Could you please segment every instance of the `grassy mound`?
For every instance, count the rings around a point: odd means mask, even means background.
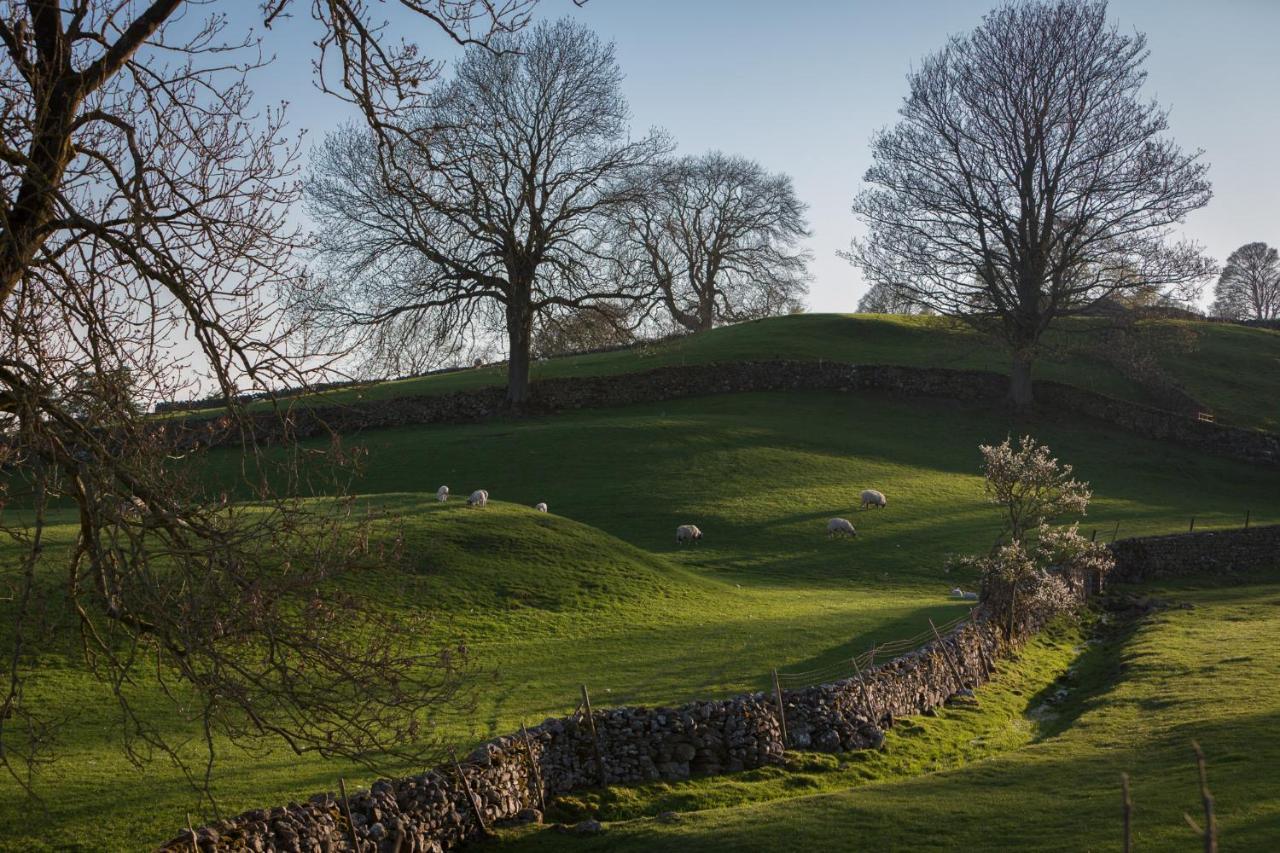
[[[1097,497],[1085,526],[1108,538],[1119,521],[1121,536],[1181,530],[1193,514],[1198,528],[1239,524],[1248,508],[1257,523],[1280,520],[1274,473],[1069,419],[1013,424],[982,408],[849,394],[752,394],[721,396],[531,420],[370,432],[359,439],[369,450],[368,468],[358,487],[365,501],[395,511],[408,558],[404,568],[374,567],[350,579],[384,606],[424,608],[437,615],[437,630],[423,645],[465,638],[480,670],[475,713],[439,721],[458,740],[472,742],[575,707],[580,684],[588,684],[595,704],[672,703],[764,688],[769,669],[807,670],[844,660],[873,642],[906,637],[962,611],[946,592],[975,579],[947,577],[941,567],[948,553],[985,548],[995,534],[996,516],[983,500],[976,445],[1031,431],[1093,483]],[[210,813],[163,758],[137,770],[122,758],[109,695],[77,666],[72,622],[63,621],[61,643],[44,653],[29,696],[70,719],[58,757],[38,781],[50,811],[41,817],[8,780],[0,780],[0,849],[141,849],[172,834],[190,810],[197,822]],[[362,768],[293,756],[274,743],[250,751],[228,750],[213,782],[224,814],[334,789],[340,774],[353,786],[371,780]],[[133,698],[157,723],[176,733],[189,730],[184,716],[144,683]],[[880,775],[909,774],[977,754],[939,743],[918,760],[886,767]],[[58,528],[44,568],[55,602],[72,528]],[[495,501],[484,510],[434,502],[434,490],[444,482],[459,496],[486,487]],[[828,541],[824,523],[834,514],[850,518],[862,534],[856,541]],[[673,529],[684,521],[700,524],[707,539],[698,547],[677,548]],[[887,492],[888,509],[858,512],[857,494],[870,485]],[[229,480],[237,462],[230,450],[213,455],[211,475]],[[1062,663],[1062,652],[1046,649],[1040,677]],[[529,508],[540,499],[551,505],[547,516]],[[1015,746],[1023,733],[996,738]]]

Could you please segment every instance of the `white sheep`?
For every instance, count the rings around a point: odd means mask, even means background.
[[[679,525],[676,531],[676,540],[677,544],[693,543],[695,544],[700,541],[703,537],[702,531],[696,525],[690,524]]]
[[[870,506],[874,506],[878,508],[884,508],[887,504],[887,499],[883,493],[877,490],[871,489],[866,489],[861,492],[861,508],[866,509]]]
[[[436,497],[439,502],[446,502],[449,497],[449,489],[447,485],[441,485],[436,493]]]
[[[973,601],[977,601],[979,597],[978,593],[965,591],[958,587],[952,589],[951,592],[952,597],[963,600]]]
[[[829,520],[827,524],[827,528],[828,536],[832,538],[839,536],[848,536],[855,537],[858,535],[852,523],[846,519],[837,517]]]
[[[487,505],[489,494],[486,490],[481,489],[473,492],[467,500],[467,506],[476,506],[483,507]]]
[[[544,513],[548,513],[548,507],[547,503],[543,502],[538,502],[533,507],[536,511]]]

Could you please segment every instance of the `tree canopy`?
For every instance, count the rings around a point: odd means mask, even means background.
[[[1058,318],[1083,311],[1101,300],[1143,288],[1193,287],[1213,269],[1197,246],[1175,239],[1175,225],[1210,200],[1210,187],[1199,152],[1185,153],[1169,138],[1167,112],[1142,95],[1148,49],[1144,35],[1123,33],[1107,22],[1106,3],[1087,0],[1006,3],[991,12],[973,32],[954,37],[912,73],[898,124],[875,135],[865,189],[852,207],[867,227],[867,237],[855,241],[848,255],[870,284],[897,290],[915,304],[967,320],[1000,335],[1012,353],[1011,401],[1020,406],[1031,403],[1031,368],[1040,336]]]

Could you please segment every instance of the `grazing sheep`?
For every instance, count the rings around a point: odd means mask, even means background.
[[[980,598],[977,592],[967,592],[958,587],[951,589],[951,597],[964,600],[976,601]]]
[[[695,544],[700,541],[703,537],[702,531],[695,525],[689,524],[679,525],[676,531],[676,540],[677,544],[693,543]]]
[[[536,511],[544,513],[548,513],[548,505],[544,502],[538,502],[533,507]]]
[[[829,537],[833,538],[837,536],[848,536],[855,537],[858,535],[852,523],[845,519],[839,517],[830,519],[827,525],[827,530]]]
[[[871,489],[861,491],[861,508],[866,509],[870,506],[874,506],[878,508],[884,508],[887,504],[887,500],[883,493],[877,490]]]
[[[487,505],[489,494],[486,490],[481,489],[473,492],[467,500],[467,506],[476,506],[483,507]]]
[[[447,485],[441,485],[436,493],[437,500],[440,502],[447,502],[449,495],[449,489]]]

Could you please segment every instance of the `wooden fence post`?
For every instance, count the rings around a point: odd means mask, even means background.
[[[451,749],[451,755],[457,775],[462,785],[470,805],[479,825],[482,837],[488,838],[490,834],[478,802],[467,778],[454,752]]]
[[[860,685],[862,695],[870,720],[875,726],[879,727],[881,716],[877,714],[869,693],[865,680],[859,667],[855,656],[851,661]]]
[[[954,662],[946,645],[933,622],[930,618],[928,621],[942,654],[957,681],[957,692],[968,689],[960,672],[958,665]]]
[[[537,762],[534,756],[529,735],[524,722],[522,720],[521,727],[526,753],[528,757],[532,774],[534,778],[535,786],[535,790],[541,811],[546,815],[546,808],[544,791],[540,773]]]
[[[1217,838],[1217,829],[1214,804],[1214,799],[1208,787],[1206,765],[1204,754],[1198,742],[1192,740],[1192,745],[1196,756],[1202,802],[1205,815],[1205,824],[1203,832],[1204,849],[1206,853],[1217,853],[1218,849]]]
[[[1097,529],[1095,528],[1092,533],[1091,538],[1091,542],[1096,542],[1097,534]]]
[[[1130,796],[1129,778],[1127,773],[1121,773],[1122,801],[1123,839],[1123,853],[1131,853],[1132,848],[1131,837],[1132,804]]]
[[[772,682],[778,715],[779,723],[781,730],[784,749],[789,745],[789,741],[786,724],[783,697],[776,668],[772,670]]]
[[[1190,520],[1189,528],[1189,532],[1194,532],[1195,518],[1193,515]]]
[[[352,849],[358,853],[360,846],[353,820],[344,779],[340,776],[339,781],[340,792],[342,799],[344,812],[348,823],[352,844]]]
[[[1117,520],[1113,533],[1112,542],[1114,542],[1118,536],[1118,530],[1121,523]]]
[[[598,781],[601,786],[606,785],[605,769],[601,752],[598,733],[595,725],[587,688],[585,684],[581,685],[582,700],[586,717],[593,742],[593,754],[597,765]]]
[[[1244,528],[1246,531],[1249,527],[1251,510],[1247,510],[1246,513]]]

